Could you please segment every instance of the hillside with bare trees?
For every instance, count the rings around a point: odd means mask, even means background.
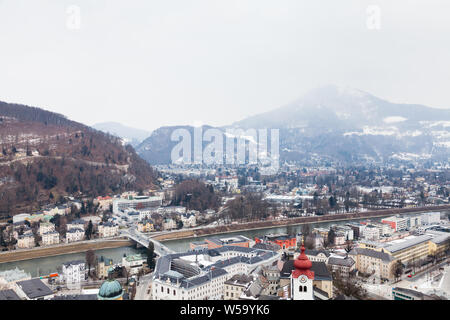
[[[101,132],[79,123],[72,121],[61,115],[43,110],[38,108],[0,102],[0,215],[6,216],[21,212],[35,210],[43,203],[55,201],[59,196],[72,195],[94,196],[114,193],[126,190],[140,190],[154,186],[155,174],[150,166],[138,156],[131,146],[124,146],[120,138]]]

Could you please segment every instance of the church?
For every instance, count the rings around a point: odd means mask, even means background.
[[[312,266],[312,262],[310,261],[305,253],[305,247],[302,241],[301,253],[294,262],[294,269],[291,274],[290,278],[291,290],[291,296],[290,294],[292,300],[314,300],[314,293],[313,282],[315,278],[315,273],[311,270]]]

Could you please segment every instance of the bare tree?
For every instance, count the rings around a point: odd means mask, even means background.
[[[95,264],[96,256],[94,251],[92,250],[88,250],[86,253],[86,262],[88,265],[88,273],[89,277],[91,273],[91,266]]]

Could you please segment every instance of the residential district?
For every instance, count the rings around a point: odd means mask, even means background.
[[[168,166],[159,169],[158,188],[90,198],[77,194],[52,201],[36,212],[17,214],[2,221],[0,232],[0,264],[13,261],[25,260],[20,254],[50,256],[66,254],[78,246],[85,245],[86,259],[69,260],[55,267],[55,273],[34,275],[16,267],[0,271],[0,300],[127,300],[204,300],[208,299],[233,300],[360,300],[447,300],[450,296],[450,263],[449,180],[446,168],[402,169],[378,168],[337,170],[329,167],[302,168],[286,166],[275,176],[261,176],[256,168],[192,168]],[[95,243],[101,246],[120,240],[132,242],[140,253],[124,255],[120,261],[97,253],[88,246]],[[189,246],[182,250],[170,247],[166,240],[188,238]],[[270,226],[284,228],[282,232],[274,230]]]

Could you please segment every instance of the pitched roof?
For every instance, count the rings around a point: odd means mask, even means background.
[[[333,265],[335,265],[349,267],[353,266],[355,263],[355,261],[350,257],[344,258],[330,257],[328,260],[328,264]]]
[[[379,259],[383,260],[385,262],[389,262],[394,260],[394,258],[386,252],[373,250],[365,248],[355,248],[348,254],[353,255],[361,255],[368,256]]]

